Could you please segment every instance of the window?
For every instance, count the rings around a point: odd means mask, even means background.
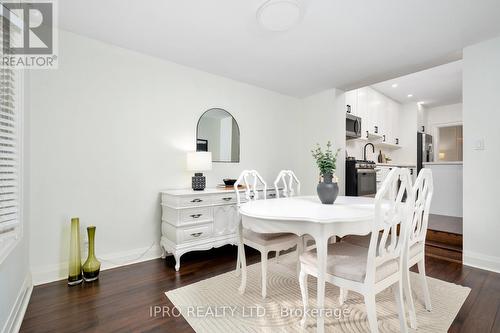
[[[463,127],[464,126],[460,125],[453,126],[439,127],[438,130],[439,141],[438,142],[438,161],[463,161]]]
[[[0,66],[0,264],[20,238],[22,233],[20,208],[21,196],[21,128],[21,122],[22,120],[20,103],[22,94],[22,77],[18,70]],[[4,38],[10,38],[12,41],[19,36],[19,31],[11,27],[10,36],[5,35],[3,29],[4,18],[0,14],[0,39],[3,46]]]

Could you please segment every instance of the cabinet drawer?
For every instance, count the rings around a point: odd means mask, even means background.
[[[196,207],[198,208],[194,208],[184,209],[180,211],[180,222],[183,223],[187,223],[201,221],[211,221],[212,219],[211,212],[211,208],[209,207]]]
[[[192,196],[179,198],[178,204],[180,207],[201,206],[207,205],[211,204],[211,200],[210,196],[205,195],[201,195],[199,196]]]
[[[212,204],[233,204],[237,203],[236,194],[233,192],[228,192],[230,193],[220,195],[216,195],[212,197]]]
[[[277,194],[275,190],[271,190],[271,191],[268,190],[266,194],[266,198],[268,199],[272,199],[277,198]],[[279,191],[279,196],[280,198],[284,196],[283,195],[282,191]]]
[[[191,227],[179,229],[180,234],[179,236],[181,242],[187,242],[194,241],[206,238],[209,238],[212,234],[212,224],[203,224],[205,225],[200,225],[195,227]]]

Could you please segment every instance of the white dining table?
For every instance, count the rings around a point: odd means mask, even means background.
[[[239,229],[240,244],[242,244],[242,228],[247,229],[260,233],[293,233],[299,236],[307,234],[314,238],[317,250],[318,266],[317,291],[317,306],[320,310],[324,308],[325,292],[325,282],[328,246],[329,240],[332,236],[363,235],[369,234],[372,230],[375,211],[374,199],[365,197],[353,197],[339,196],[333,205],[322,204],[316,196],[299,196],[297,197],[250,201],[241,205],[240,209],[241,219],[241,225]],[[246,263],[243,246],[239,246],[239,252],[242,264],[242,280],[240,292],[244,292],[246,285]],[[324,332],[324,316],[317,316],[317,332]]]

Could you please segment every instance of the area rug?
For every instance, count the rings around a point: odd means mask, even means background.
[[[178,315],[182,315],[197,333],[246,332],[316,332],[316,313],[308,313],[308,319],[303,327],[300,323],[303,312],[300,290],[296,274],[296,258],[293,254],[280,257],[279,264],[274,260],[268,261],[268,296],[264,301],[261,296],[260,275],[260,263],[248,266],[248,281],[246,291],[242,296],[238,292],[240,278],[232,271],[183,287],[165,293],[174,305]],[[411,276],[418,323],[418,330],[409,329],[410,332],[446,332],[469,294],[470,288],[465,287],[432,278],[428,278],[433,310],[429,312],[425,310],[418,275],[412,272]],[[326,332],[369,332],[369,328],[362,296],[350,291],[348,299],[342,307],[337,304],[339,289],[327,283],[324,315]],[[399,332],[399,322],[393,294],[389,289],[377,295],[377,311],[379,332]],[[312,308],[316,303],[316,279],[310,276],[308,280],[309,292],[309,301]]]

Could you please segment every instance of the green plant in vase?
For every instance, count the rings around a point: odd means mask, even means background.
[[[340,150],[332,151],[332,144],[329,140],[324,151],[318,143],[312,151],[312,155],[315,160],[320,172],[320,180],[317,189],[318,196],[323,204],[333,204],[337,198],[339,190],[338,185],[338,180],[335,174],[337,157]]]
[[[95,255],[95,235],[96,227],[94,226],[87,227],[88,239],[88,257],[82,267],[83,273],[83,277],[86,282],[97,280],[99,276],[100,268],[101,263],[97,259]]]

